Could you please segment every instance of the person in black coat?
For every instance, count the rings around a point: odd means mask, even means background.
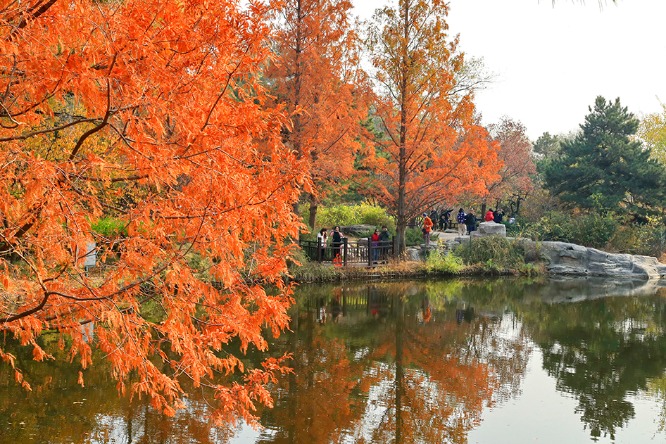
[[[469,234],[476,229],[476,217],[471,211],[465,215],[465,223],[468,234]]]

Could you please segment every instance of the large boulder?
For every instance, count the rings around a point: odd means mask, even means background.
[[[559,275],[594,276],[642,279],[666,279],[666,264],[662,264],[655,257],[609,253],[592,248],[587,248],[579,245],[562,242],[540,242],[537,247],[540,251],[542,257],[547,263],[546,267],[549,273]]]
[[[496,236],[506,237],[506,225],[493,222],[481,222],[476,230],[471,232],[471,237],[475,237]]]

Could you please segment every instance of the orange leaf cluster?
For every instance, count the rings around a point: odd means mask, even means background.
[[[96,359],[95,348],[110,362],[121,391],[129,384],[131,394],[150,396],[155,407],[170,414],[181,405],[182,379],[219,387],[223,417],[252,417],[253,402],[271,403],[263,387],[282,366],[279,360],[262,369],[245,369],[237,355],[252,347],[265,351],[264,327],[277,334],[287,326],[291,290],[280,281],[301,225],[291,209],[308,179],[297,156],[280,140],[280,131],[287,123],[285,115],[264,106],[268,101],[265,86],[257,74],[268,61],[269,7],[252,1],[244,10],[234,1],[129,0],[120,2],[92,2],[85,0],[47,2],[35,1],[4,3],[0,11],[0,325],[23,345],[33,345],[36,360],[49,357],[35,342],[41,331],[53,328],[72,340],[60,342],[84,369]],[[227,394],[217,374],[245,373],[246,383],[235,385]],[[119,221],[123,229],[111,234],[94,228],[104,217]],[[96,273],[88,273],[85,266],[95,256]],[[4,361],[14,362],[9,353],[0,352]],[[232,340],[241,346],[234,354]],[[269,295],[265,284],[276,287]]]

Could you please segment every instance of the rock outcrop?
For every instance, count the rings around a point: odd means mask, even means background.
[[[545,262],[547,271],[551,276],[605,277],[623,279],[648,280],[666,279],[666,264],[660,263],[655,257],[636,255],[611,253],[570,243],[545,241],[537,242],[527,239],[519,239],[507,238],[523,244],[525,251],[529,251],[531,256],[536,256]],[[474,237],[489,236],[492,231],[503,224],[481,223],[478,235],[473,232],[470,240],[469,236],[450,238],[445,241],[446,250],[452,251],[463,242],[474,242]]]
[[[557,275],[613,277],[620,278],[629,278],[645,280],[654,279],[666,279],[666,264],[662,264],[654,257],[636,255],[608,253],[597,249],[584,247],[579,245],[561,242],[551,242],[545,241],[535,245],[541,256],[546,262],[546,267],[549,273]]]

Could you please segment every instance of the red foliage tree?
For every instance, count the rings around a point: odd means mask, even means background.
[[[370,94],[365,74],[359,67],[358,38],[353,28],[350,13],[353,3],[348,0],[288,0],[280,10],[276,21],[277,29],[274,44],[276,59],[268,74],[275,89],[277,105],[285,108],[292,117],[291,125],[285,128],[285,140],[306,163],[314,184],[313,188],[304,190],[310,205],[309,225],[314,228],[318,203],[330,192],[340,192],[345,185],[345,180],[355,174],[354,161],[356,154],[362,148],[358,136],[362,132],[361,121],[366,118]]]
[[[377,143],[376,178],[374,191],[380,199],[396,216],[398,242],[402,251],[405,246],[405,230],[409,220],[423,211],[467,193],[485,195],[488,185],[498,179],[497,172],[500,166],[497,156],[497,145],[489,137],[486,130],[477,124],[474,114],[473,91],[463,87],[458,81],[464,66],[463,54],[456,52],[457,40],[448,38],[446,19],[448,8],[443,0],[400,0],[397,9],[387,7],[376,12],[371,33],[372,62],[376,70],[376,80],[381,89],[376,114],[381,135]]]
[[[307,179],[297,158],[281,143],[279,130],[287,123],[281,114],[266,110],[266,91],[257,74],[267,61],[268,8],[254,1],[242,10],[234,0],[216,2],[157,0],[110,2],[37,0],[5,3],[0,9],[0,202],[0,329],[32,349],[36,361],[51,357],[37,339],[44,330],[57,330],[71,359],[78,359],[83,370],[93,363],[93,348],[101,349],[121,390],[150,396],[155,407],[171,414],[183,395],[182,378],[190,378],[194,386],[213,385],[218,403],[217,420],[252,419],[253,403],[272,404],[266,386],[283,368],[280,359],[268,358],[260,368],[247,368],[239,357],[250,347],[266,351],[265,328],[277,335],[287,324],[291,290],[280,281],[293,247],[289,239],[301,228],[291,209]],[[124,226],[113,235],[92,228],[111,218]],[[103,267],[100,275],[85,273],[85,260],[94,254]],[[14,355],[0,349],[0,358],[14,367]],[[94,341],[81,328],[94,323]],[[221,384],[217,375],[239,375]],[[28,387],[19,367],[15,377]],[[265,283],[277,289],[268,295]]]
[[[526,133],[526,129],[523,124],[504,116],[498,124],[490,126],[489,130],[500,146],[499,157],[503,163],[499,173],[501,180],[489,184],[489,192],[488,199],[494,199],[493,206],[497,208],[504,202],[508,203],[513,214],[519,211],[521,201],[525,199],[534,187],[532,179],[536,174],[536,167],[532,153],[532,145]]]

